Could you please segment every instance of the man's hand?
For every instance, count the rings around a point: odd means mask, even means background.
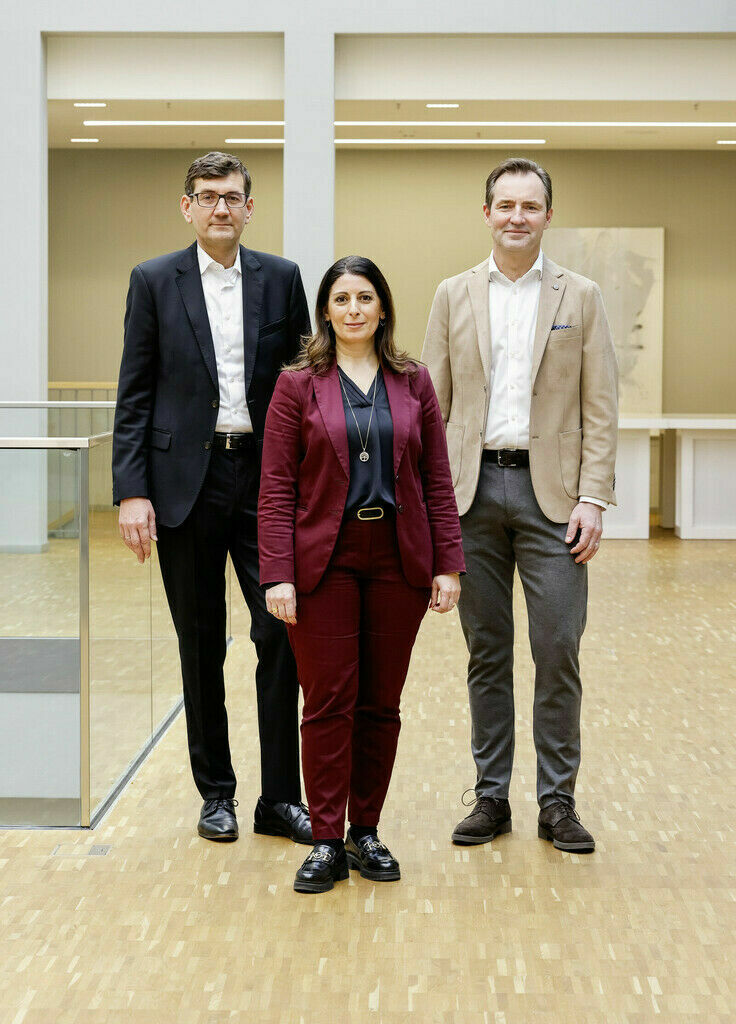
[[[461,590],[458,573],[436,575],[432,582],[432,590],[429,607],[433,611],[443,613],[452,609],[457,603]]]
[[[602,508],[596,505],[588,502],[581,502],[576,505],[571,514],[565,540],[568,545],[575,539],[578,529],[580,529],[580,536],[578,542],[571,549],[571,554],[576,555],[575,562],[580,564],[588,562],[598,552],[602,530]]]
[[[157,540],[155,513],[152,504],[147,498],[137,497],[133,497],[120,500],[119,525],[120,533],[126,545],[134,553],[141,564],[151,555],[151,540]]]
[[[268,588],[265,594],[266,610],[277,618],[294,626],[297,622],[296,613],[296,592],[293,583],[282,583]]]

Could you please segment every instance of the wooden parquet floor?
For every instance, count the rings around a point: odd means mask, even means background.
[[[403,703],[404,730],[381,833],[401,861],[403,881],[380,886],[355,876],[321,897],[295,895],[291,881],[307,849],[251,834],[249,822],[258,791],[252,654],[242,602],[237,599],[227,669],[232,744],[239,777],[241,839],[224,847],[205,842],[194,834],[199,805],[186,761],[184,722],[179,718],[96,831],[0,831],[0,1024],[318,1024],[348,1021],[358,1024],[636,1024],[640,1022],[729,1022],[736,1020],[736,832],[733,664],[736,635],[736,543],[679,541],[662,532],[650,541],[608,541],[592,565],[589,622],[583,644],[584,750],[578,793],[580,814],[598,839],[593,856],[564,855],[537,838],[531,715],[532,676],[521,593],[517,591],[517,750],[512,794],[514,832],[478,849],[452,847],[448,834],[464,812],[459,797],[473,783],[462,636],[456,614],[426,619],[415,651]],[[110,846],[106,856],[94,856],[96,846]]]

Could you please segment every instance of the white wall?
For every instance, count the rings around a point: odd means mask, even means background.
[[[446,36],[348,35],[336,39],[336,95],[338,99],[395,99],[600,100],[733,100],[735,87],[736,39],[587,37],[578,35],[528,36],[480,35]]]
[[[280,34],[242,36],[239,32],[226,35],[195,35],[145,36],[93,34],[50,36],[47,43],[47,70],[49,99],[199,99],[283,99],[283,40]]]
[[[80,798],[80,694],[66,693],[5,693],[0,693],[0,721],[2,725],[2,741],[0,745],[0,798],[35,798],[58,799]]]

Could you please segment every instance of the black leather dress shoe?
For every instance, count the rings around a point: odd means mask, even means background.
[[[361,876],[374,881],[391,881],[400,879],[400,867],[398,862],[384,844],[375,836],[371,835],[365,836],[355,841],[349,830],[345,845],[346,855],[350,869],[358,869]]]
[[[508,800],[483,796],[478,798],[470,814],[463,819],[456,827],[451,837],[453,843],[460,845],[473,845],[487,843],[497,836],[503,834],[510,833],[512,829],[511,812]]]
[[[303,803],[271,802],[259,796],[254,813],[254,832],[258,834],[285,837],[299,844],[310,845],[314,842],[312,832],[308,809]]]
[[[595,842],[593,837],[582,825],[575,809],[561,801],[545,807],[540,810],[538,822],[538,837],[553,843],[554,847],[561,850],[579,853],[586,853],[595,851]]]
[[[317,843],[296,873],[293,889],[298,892],[309,893],[325,892],[333,889],[335,881],[346,880],[349,876],[348,864],[344,847],[338,852],[330,845]]]
[[[231,842],[237,840],[239,832],[234,808],[238,803],[232,799],[222,798],[204,800],[198,824],[198,832],[201,837],[215,841]]]

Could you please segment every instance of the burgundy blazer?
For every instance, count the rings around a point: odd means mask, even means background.
[[[345,509],[349,485],[349,453],[346,422],[336,363],[320,377],[310,369],[280,373],[266,418],[258,512],[258,530],[261,584],[293,582],[298,592],[311,592],[321,580],[334,550]],[[443,422],[428,370],[420,364],[415,375],[384,370],[384,379],[393,422],[393,467],[395,482],[397,537],[403,571],[409,585],[429,588],[435,575],[465,571],[460,526],[451,478]]]

